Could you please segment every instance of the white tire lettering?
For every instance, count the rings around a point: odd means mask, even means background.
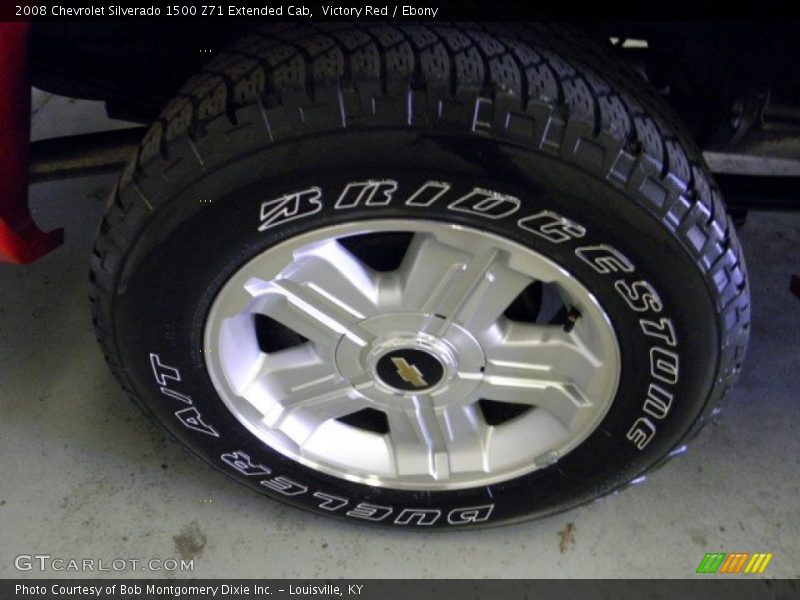
[[[313,494],[313,496],[323,501],[318,506],[318,508],[329,511],[335,511],[347,505],[349,501],[345,498],[340,497],[318,491]]]
[[[418,526],[431,526],[437,522],[441,515],[440,509],[424,509],[406,508],[395,518],[394,523],[398,525],[403,525],[414,524]]]
[[[291,193],[275,199],[263,202],[260,208],[260,224],[257,231],[265,231],[278,225],[317,213],[323,208],[320,199],[322,193],[321,188],[315,186],[304,190]]]
[[[677,353],[658,347],[652,347],[650,353],[651,375],[656,379],[668,384],[676,384],[678,380],[679,368],[679,358]]]
[[[671,319],[662,316],[658,323],[648,319],[640,319],[639,323],[643,333],[648,336],[663,340],[669,347],[675,347],[677,343],[676,333]]]
[[[272,479],[259,481],[261,485],[286,496],[294,496],[306,493],[308,491],[307,487],[288,478],[283,476],[279,476]]]
[[[196,407],[191,407],[175,412],[176,417],[182,422],[185,427],[213,437],[219,437],[219,435],[215,429],[210,425],[204,422],[200,413]]]
[[[543,211],[534,215],[520,219],[517,223],[519,227],[551,242],[557,244],[574,239],[585,237],[586,229],[574,222],[551,211]]]
[[[502,194],[481,188],[474,188],[472,191],[451,203],[448,207],[451,210],[479,216],[495,220],[510,216],[519,210],[521,203],[519,199],[513,196]]]
[[[393,180],[368,180],[368,181],[348,183],[335,204],[335,209],[342,209],[353,208],[361,205],[372,206],[385,206],[390,204],[394,193],[397,189],[398,183]]]
[[[452,509],[447,516],[448,523],[455,525],[482,522],[488,520],[494,507],[494,503],[486,505]]]
[[[648,394],[643,407],[643,412],[657,419],[662,420],[666,417],[670,409],[673,398],[673,394],[665,390],[655,383],[650,383],[648,390]]]
[[[367,503],[360,503],[345,514],[348,515],[347,516],[376,522],[381,521],[390,515],[393,511],[392,507],[374,505]]]
[[[658,313],[663,309],[663,305],[657,293],[650,283],[642,280],[636,281],[630,284],[623,280],[619,280],[615,282],[614,286],[632,310],[639,312],[645,312],[649,310]]]
[[[435,203],[438,199],[446,194],[451,189],[451,184],[444,182],[428,181],[411,195],[406,201],[407,206],[428,207]]]
[[[639,417],[634,423],[627,433],[626,436],[628,440],[632,441],[639,450],[643,450],[649,443],[655,434],[656,429],[652,422],[647,417]]]
[[[608,245],[598,245],[596,246],[588,246],[575,249],[575,253],[577,257],[590,266],[599,274],[607,274],[613,272],[622,272],[629,273],[636,269],[629,259],[613,247]]]
[[[155,377],[155,379],[159,386],[166,386],[171,385],[165,380],[169,379],[175,382],[181,381],[181,377],[177,368],[162,364],[158,354],[150,353],[149,357],[151,366]]]
[[[171,389],[166,387],[161,387],[160,389],[161,393],[167,396],[185,403],[185,404],[192,405],[193,403],[191,397],[180,392]]]
[[[173,413],[185,427],[213,437],[219,437],[218,432],[210,425],[204,422],[200,412],[194,405],[190,396],[168,387],[168,380],[178,382],[182,380],[180,372],[177,368],[163,364],[158,354],[150,353],[150,363],[157,383],[162,394],[191,406]]]
[[[242,451],[235,451],[231,453],[225,453],[220,456],[222,461],[240,473],[247,476],[264,475],[270,475],[271,471],[262,464],[254,464],[248,454]]]

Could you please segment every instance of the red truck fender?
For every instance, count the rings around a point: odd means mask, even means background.
[[[27,68],[27,43],[30,24],[19,22],[0,22],[0,79],[3,83],[0,87],[0,263],[5,262],[20,264],[30,263],[59,246],[63,243],[63,228],[44,233],[35,223],[28,209],[28,158],[30,138],[30,110],[31,96]]]

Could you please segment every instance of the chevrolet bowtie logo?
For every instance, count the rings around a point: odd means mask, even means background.
[[[392,357],[391,360],[397,368],[398,375],[405,381],[417,387],[427,387],[428,385],[422,375],[421,371],[415,366],[410,364],[402,357]]]

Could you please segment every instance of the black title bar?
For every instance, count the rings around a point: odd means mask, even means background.
[[[96,0],[11,0],[0,2],[0,21],[25,21],[36,20],[59,21],[128,20],[146,21],[156,19],[220,21],[227,20],[337,20],[510,21],[536,20],[685,22],[698,21],[746,22],[791,21],[800,19],[799,3],[773,0],[727,3],[723,10],[718,3],[699,3],[686,0],[668,0],[660,2],[648,2],[640,0],[605,0],[601,2],[572,1],[486,0],[375,0],[371,2],[336,1],[320,2],[298,0],[253,2],[244,0],[216,2],[209,0],[144,1],[139,3]]]

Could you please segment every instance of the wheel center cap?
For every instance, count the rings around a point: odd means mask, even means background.
[[[431,314],[394,312],[362,320],[352,334],[342,336],[335,351],[335,359],[338,373],[350,382],[357,393],[381,409],[392,410],[403,407],[410,411],[415,409],[415,397],[425,395],[438,406],[443,406],[468,401],[473,390],[480,383],[485,363],[483,351],[477,341],[460,325]]]
[[[376,364],[377,375],[385,384],[393,388],[409,392],[426,390],[437,385],[441,380],[444,374],[444,367],[438,359],[428,352],[413,348],[403,348],[391,351],[383,355]]]

